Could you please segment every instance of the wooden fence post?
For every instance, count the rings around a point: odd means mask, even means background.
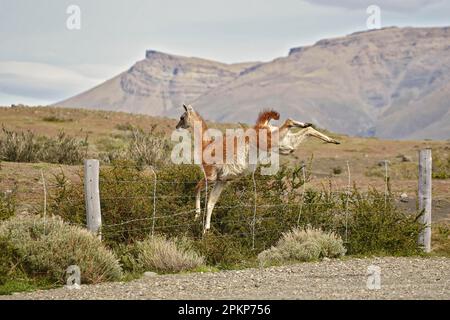
[[[89,231],[99,236],[101,240],[101,212],[100,203],[99,180],[99,160],[89,159],[84,161],[84,180],[85,202],[86,206],[87,228]]]
[[[419,210],[424,212],[422,221],[425,226],[425,228],[419,237],[419,244],[423,246],[425,252],[431,252],[431,221],[432,199],[432,154],[431,149],[427,149],[421,150],[419,152],[419,184],[418,188],[419,206]]]

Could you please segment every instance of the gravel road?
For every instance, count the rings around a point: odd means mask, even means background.
[[[197,273],[170,275],[152,275],[130,282],[119,282],[96,285],[82,285],[80,290],[70,290],[63,288],[4,296],[0,299],[446,299],[450,299],[450,258],[402,258],[385,257],[381,258],[372,258],[340,260],[329,260],[313,263],[303,263],[288,266],[207,273]],[[381,288],[377,290],[368,290],[367,285],[367,269],[371,264],[381,268]]]

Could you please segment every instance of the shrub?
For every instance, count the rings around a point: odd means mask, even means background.
[[[262,265],[267,265],[283,263],[309,261],[314,261],[325,257],[334,258],[342,256],[345,254],[346,250],[343,245],[342,239],[334,233],[326,233],[319,229],[315,229],[308,227],[304,230],[295,228],[291,231],[283,233],[281,238],[276,245],[262,252],[257,256]]]
[[[14,190],[9,190],[4,192],[0,192],[0,221],[6,220],[13,216],[15,214],[16,208],[16,188],[12,189]]]
[[[40,147],[36,140],[36,137],[34,133],[30,131],[22,132],[18,133],[18,132],[8,130],[4,127],[2,127],[2,132],[0,138],[0,159],[2,160],[16,162],[37,162],[37,156],[40,150]]]
[[[121,268],[115,256],[103,246],[100,240],[86,230],[65,223],[59,218],[44,218],[33,216],[17,217],[3,222],[0,226],[0,237],[6,239],[8,244],[17,252],[21,262],[21,266],[26,273],[32,276],[41,276],[59,283],[64,283],[66,269],[71,265],[79,265],[81,272],[81,279],[83,283],[96,283],[104,281],[117,280],[121,278]]]
[[[157,166],[168,164],[170,159],[169,155],[170,149],[170,142],[163,135],[154,133],[154,126],[149,133],[145,132],[141,129],[135,127],[131,132],[131,136],[127,154],[128,158],[133,160],[138,166],[150,165]]]
[[[211,230],[202,239],[195,242],[195,245],[199,252],[205,257],[206,261],[209,265],[217,266],[223,269],[228,269],[233,268],[236,266],[253,266],[252,264],[254,256],[254,252],[249,244],[243,241],[243,235],[239,235],[235,233],[229,234],[221,234],[217,231]]]
[[[106,163],[113,163],[119,161],[132,161],[138,168],[142,168],[147,165],[158,167],[170,164],[171,141],[161,133],[155,131],[156,125],[152,126],[149,131],[145,131],[139,127],[135,127],[128,123],[116,125],[116,128],[124,132],[117,134],[113,134],[109,137],[98,141],[98,145],[101,150],[98,155],[101,160]]]
[[[71,122],[75,121],[71,118],[61,117],[54,115],[49,115],[51,116],[46,116],[42,118],[43,121],[48,122],[54,122],[59,123],[67,122]]]
[[[0,136],[0,160],[15,162],[43,162],[65,164],[77,164],[81,163],[86,153],[88,144],[87,139],[80,141],[72,137],[68,136],[63,132],[60,132],[56,138],[52,138],[44,136],[38,136],[31,131],[21,132],[17,132],[9,130],[3,127]]]
[[[85,140],[79,141],[73,137],[69,136],[63,132],[60,132],[56,138],[45,138],[41,148],[39,160],[45,162],[51,163],[66,164],[72,165],[82,163],[83,159],[85,158],[88,144],[87,138],[86,136]]]
[[[0,258],[0,285],[5,284],[8,279],[12,278],[12,274],[18,263],[19,257],[16,249],[8,242],[6,238],[0,236],[0,253],[1,251]]]
[[[416,255],[422,252],[417,240],[424,226],[419,220],[423,213],[412,214],[408,214],[396,206],[393,197],[389,194],[387,195],[374,189],[369,190],[368,194],[362,194],[355,187],[352,194],[348,196],[348,216],[345,220],[345,213],[339,214],[339,232],[344,237],[346,223],[348,227],[348,236],[346,245],[349,253],[354,254],[362,254],[367,255],[371,254],[404,255]],[[343,194],[342,199],[344,200],[346,196]]]
[[[138,241],[125,247],[121,246],[121,258],[124,265],[130,270],[134,272],[138,272],[153,271],[163,273],[174,273],[184,271],[192,270],[204,264],[204,258],[194,251],[191,243],[185,238],[180,238],[168,239],[160,235],[156,235],[142,241]]]
[[[450,155],[443,153],[436,152],[433,156],[433,167],[432,174],[433,178],[438,179],[446,179],[450,178]]]
[[[333,174],[338,175],[340,175],[342,172],[342,168],[340,167],[334,167],[332,170]]]
[[[432,252],[437,255],[447,256],[450,257],[450,223],[446,222],[441,222],[432,225]]]
[[[135,129],[135,125],[134,127],[130,122],[126,122],[124,123],[120,123],[115,126],[116,129],[122,131],[131,131]]]

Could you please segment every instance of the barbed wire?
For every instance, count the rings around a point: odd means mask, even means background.
[[[142,218],[138,218],[125,221],[120,223],[112,224],[103,224],[103,226],[101,227],[107,228],[111,227],[120,226],[133,223],[136,222],[146,221],[153,220],[170,218],[195,212],[195,209],[191,209],[193,210],[189,210],[172,214],[170,215],[158,216]]]

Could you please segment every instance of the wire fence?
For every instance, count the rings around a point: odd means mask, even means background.
[[[214,185],[213,181],[205,179],[200,210],[194,207],[196,201],[195,188],[201,179],[185,178],[176,178],[168,179],[159,175],[162,170],[151,166],[139,171],[149,173],[145,178],[129,176],[113,179],[105,179],[100,176],[99,185],[99,194],[102,222],[100,231],[103,236],[112,236],[127,233],[147,232],[151,236],[158,232],[164,232],[168,230],[200,230],[205,228],[209,195]],[[335,176],[321,171],[314,171],[304,165],[300,169],[298,178],[301,182],[299,188],[275,190],[277,186],[267,184],[270,179],[255,175],[256,168],[251,174],[248,185],[239,191],[247,196],[240,196],[234,192],[232,201],[224,204],[220,199],[214,209],[214,213],[224,213],[240,210],[247,213],[241,216],[232,215],[235,221],[227,221],[227,225],[234,228],[231,234],[235,236],[245,236],[249,238],[252,249],[256,249],[257,236],[272,231],[266,228],[277,227],[280,233],[290,227],[300,225],[305,213],[309,188],[322,177],[326,177],[330,186]],[[340,188],[328,189],[328,195],[337,197],[342,203],[343,211],[339,217],[343,219],[343,241],[349,243],[349,202],[353,187],[351,163],[347,160],[345,177],[346,184]],[[54,189],[63,188],[61,183],[49,180],[41,168],[40,175],[41,194],[34,194],[27,196],[27,200],[41,202],[45,218],[48,214],[49,199]],[[389,162],[384,160],[384,199],[386,208],[389,197],[395,196],[389,186]],[[64,198],[65,205],[80,211],[88,208],[85,197]],[[136,206],[134,216],[116,217],[122,202],[135,202]],[[273,192],[278,192],[279,202],[273,203],[263,203],[265,192],[264,188],[274,188]],[[281,221],[283,211],[289,211],[293,218],[290,222]],[[327,205],[331,200],[324,198],[314,199],[314,205]],[[86,227],[84,220],[76,221],[69,219],[71,224]],[[123,165],[118,169],[133,170],[137,167]],[[222,232],[214,236],[228,237],[227,229]],[[82,190],[82,184],[87,182],[80,179],[78,188]],[[265,210],[271,210],[271,215],[260,214]],[[211,222],[214,227],[216,221],[214,214]],[[269,221],[277,222],[277,224],[264,225]],[[229,188],[238,180],[231,180]],[[130,194],[130,190],[137,190],[136,194]],[[206,173],[202,170],[203,178],[206,178]],[[434,199],[440,200],[441,196]],[[120,189],[123,193],[116,191]],[[225,219],[222,214],[221,219]]]
[[[159,170],[149,166],[150,177],[144,182],[138,179],[117,179],[109,180],[100,178],[99,184],[105,187],[105,190],[101,188],[100,198],[102,202],[117,202],[120,206],[120,201],[141,201],[146,203],[147,211],[138,213],[139,217],[121,220],[117,222],[108,222],[108,216],[117,208],[103,205],[101,214],[105,218],[100,229],[103,236],[109,237],[122,234],[147,233],[152,236],[156,233],[165,233],[171,230],[176,232],[197,229],[201,239],[204,234],[201,230],[205,227],[210,190],[214,187],[214,182],[204,178],[204,188],[200,210],[192,207],[196,202],[195,187],[200,180],[181,179],[177,180],[166,180],[158,174]],[[293,226],[299,226],[303,215],[308,187],[313,181],[313,176],[324,173],[310,170],[302,165],[299,179],[303,182],[300,189],[290,189],[276,190],[277,186],[270,186],[279,198],[285,199],[279,203],[261,203],[264,196],[264,190],[257,190],[262,186],[267,188],[267,183],[270,179],[256,175],[256,167],[250,176],[249,183],[242,192],[242,199],[238,196],[229,201],[224,203],[220,200],[214,208],[214,213],[236,211],[247,212],[238,217],[233,216],[236,220],[227,222],[228,227],[232,226],[233,230],[229,232],[215,233],[215,237],[227,237],[231,234],[235,237],[248,237],[252,251],[257,247],[258,237],[274,231],[269,228],[275,228],[279,230],[278,234]],[[352,187],[352,182],[350,174],[350,164],[347,163],[348,171],[347,184],[343,190],[328,190],[329,194],[335,196],[344,196],[345,218],[345,242],[348,241],[348,201]],[[296,212],[294,222],[281,221],[279,216],[272,214],[285,211]],[[112,194],[108,193],[109,187],[114,187],[119,184],[125,189],[124,194],[118,193]],[[314,205],[327,205],[330,199],[314,199]],[[182,209],[174,211],[170,202],[180,202]],[[127,189],[139,186],[139,194],[130,194]],[[232,189],[237,180],[231,180],[228,187]],[[185,194],[183,187],[187,186],[190,194]],[[270,211],[271,216],[265,216],[262,211]],[[213,214],[212,223],[214,229],[216,220]],[[207,175],[202,170],[203,178]],[[176,189],[183,189],[179,191],[174,193]],[[194,216],[199,216],[196,221]],[[387,186],[384,192],[388,192]]]

